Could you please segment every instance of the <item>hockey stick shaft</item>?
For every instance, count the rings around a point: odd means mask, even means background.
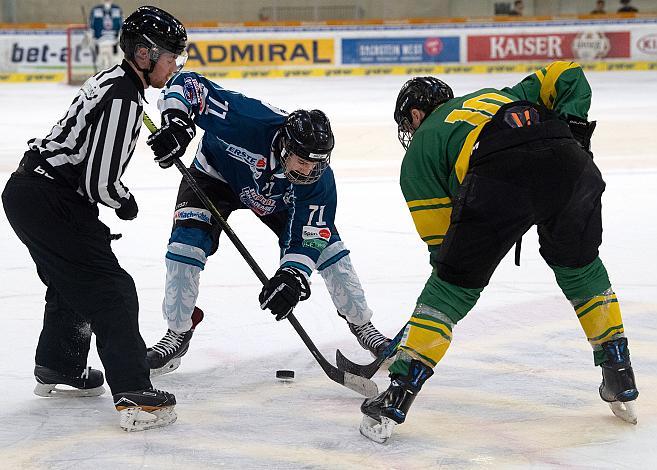
[[[320,352],[294,315],[291,313],[286,317],[311,353],[329,378],[365,396],[372,396],[378,393],[377,385],[367,378],[359,377],[334,367]],[[268,278],[247,249],[209,198],[179,158],[174,158],[174,164],[182,174],[185,180],[206,207],[229,238],[263,285],[268,282]],[[144,113],[144,123],[151,133],[157,132],[157,128],[148,115]]]

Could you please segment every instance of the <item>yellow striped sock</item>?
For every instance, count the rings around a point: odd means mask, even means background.
[[[596,349],[599,349],[599,345],[614,338],[624,336],[624,331],[621,312],[619,304],[615,294],[612,289],[608,289],[600,294],[588,299],[573,300],[572,303],[578,318],[590,344]]]
[[[410,355],[422,360],[432,367],[436,365],[443,357],[451,343],[453,323],[447,316],[436,310],[423,304],[418,304],[405,329],[399,348],[404,350]]]

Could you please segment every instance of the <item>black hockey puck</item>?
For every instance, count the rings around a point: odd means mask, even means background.
[[[276,378],[283,380],[290,380],[294,379],[295,374],[293,370],[277,370],[276,373]]]

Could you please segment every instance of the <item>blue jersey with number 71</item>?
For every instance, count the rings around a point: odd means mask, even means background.
[[[161,113],[169,109],[178,109],[190,115],[197,126],[205,131],[195,156],[194,165],[205,174],[229,185],[244,205],[260,216],[286,211],[288,218],[287,230],[280,238],[282,250],[281,265],[293,265],[309,274],[315,269],[321,269],[348,254],[334,225],[337,197],[333,172],[329,166],[317,182],[307,185],[293,185],[285,177],[274,152],[273,145],[287,116],[286,112],[263,102],[223,88],[196,72],[182,72],[172,78],[162,92],[158,104]]]

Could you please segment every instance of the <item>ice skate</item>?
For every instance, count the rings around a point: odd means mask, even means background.
[[[622,338],[601,344],[609,359],[601,364],[602,374],[602,382],[599,389],[601,399],[608,403],[614,415],[631,424],[636,424],[638,419],[635,401],[639,394],[637,390],[626,338]]]
[[[356,338],[360,346],[364,349],[368,351],[376,358],[383,354],[387,346],[390,344],[391,340],[377,330],[370,321],[360,326],[350,323],[343,314],[338,313],[347,323],[350,331]]]
[[[204,316],[203,312],[200,308],[195,307],[191,317],[192,321],[192,326],[190,330],[180,333],[175,332],[169,329],[163,338],[151,348],[147,349],[147,359],[149,364],[151,377],[162,375],[173,371],[177,369],[181,362],[181,357],[185,355],[188,350],[190,341],[197,324],[201,322]]]
[[[148,389],[139,391],[117,393],[113,397],[115,406],[120,415],[120,424],[121,428],[128,432],[141,431],[158,427],[166,426],[175,422],[177,418],[174,408],[176,404],[176,400],[174,395],[167,392],[154,389]]]
[[[101,371],[88,367],[82,370],[80,376],[68,376],[43,366],[35,365],[34,373],[37,383],[34,392],[37,396],[48,397],[70,398],[75,397],[93,397],[102,395],[105,391],[103,386],[104,381],[104,377]],[[67,388],[61,388],[62,385],[67,386]]]
[[[378,443],[385,443],[391,436],[395,426],[404,422],[410,407],[425,381],[433,374],[433,370],[421,362],[413,359],[409,365],[408,375],[402,376],[395,374],[391,374],[391,383],[388,389],[375,397],[365,400],[361,406],[361,410],[364,416],[360,426],[360,431],[362,435]]]

